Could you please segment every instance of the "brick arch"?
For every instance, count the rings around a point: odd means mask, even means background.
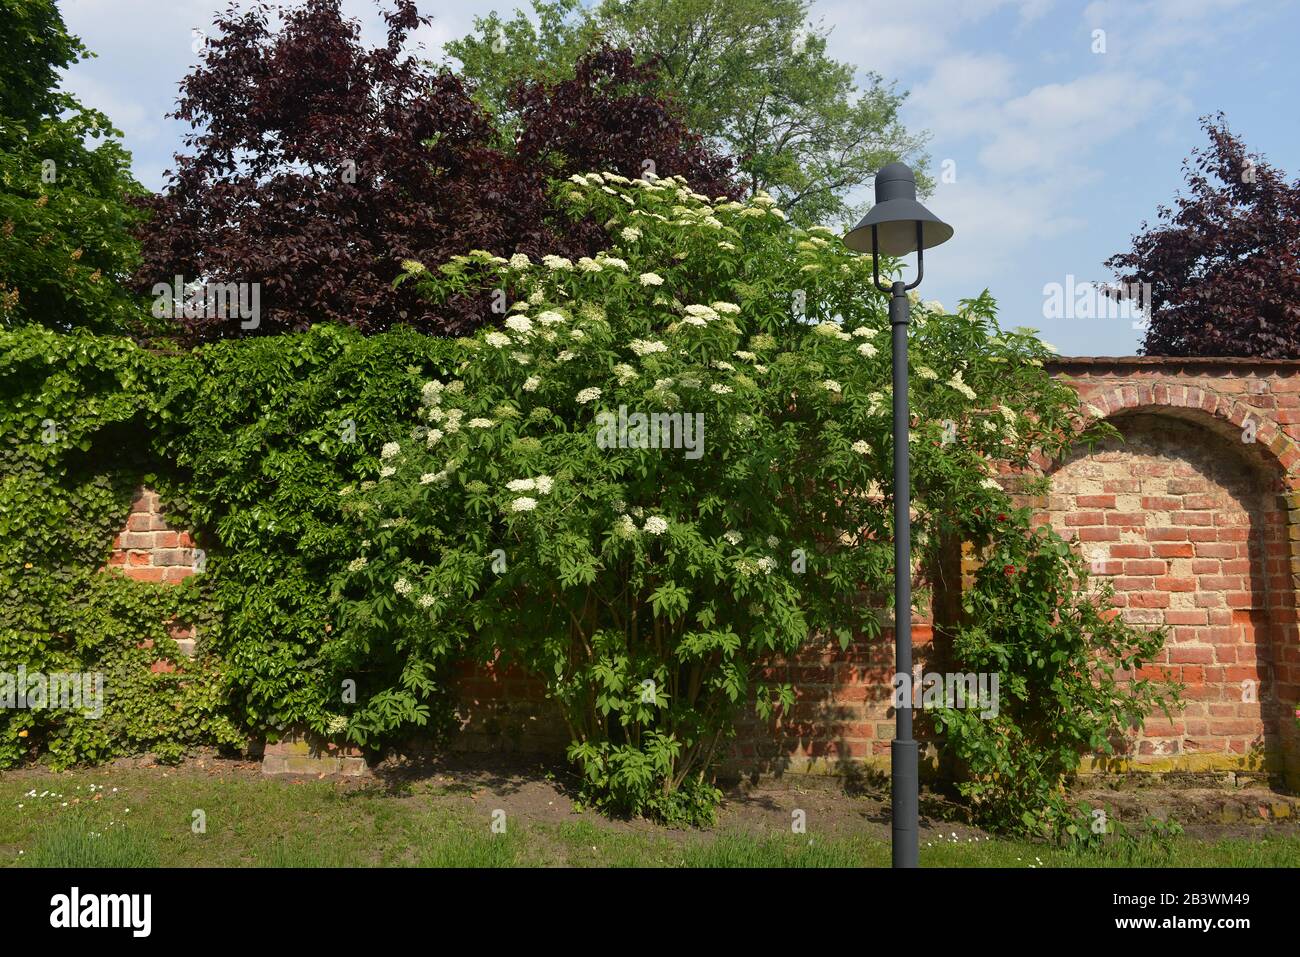
[[[1054,482],[1044,518],[1066,533],[1107,547],[1100,573],[1115,582],[1122,613],[1132,621],[1167,625],[1172,633],[1163,664],[1188,685],[1189,710],[1175,723],[1154,715],[1144,737],[1134,741],[1134,766],[1158,771],[1255,770],[1300,781],[1300,752],[1290,711],[1300,699],[1300,631],[1297,618],[1300,552],[1300,362],[1266,363],[1242,360],[1129,359],[1062,359],[1052,371],[1080,393],[1085,421],[1106,420],[1116,427],[1129,444],[1107,442],[1094,453],[1081,450],[1043,470]],[[1243,701],[1238,682],[1259,680],[1257,700]],[[1242,441],[1248,422],[1255,422],[1254,442]]]
[[[1291,439],[1268,411],[1206,385],[1173,381],[1156,383],[1124,383],[1105,386],[1086,400],[1084,406],[1084,421],[1089,422],[1142,412],[1169,414],[1201,423],[1210,430],[1226,438],[1234,437],[1244,445],[1250,444],[1256,447],[1246,452],[1256,452],[1274,468],[1283,487],[1289,491],[1300,489],[1300,445]],[[1248,443],[1242,439],[1249,422],[1255,422],[1254,443]]]

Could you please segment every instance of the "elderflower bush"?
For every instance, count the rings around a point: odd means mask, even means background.
[[[476,250],[433,269],[409,262],[402,278],[436,301],[470,287],[505,288],[513,303],[502,325],[463,340],[457,378],[425,384],[421,416],[382,450],[380,470],[345,500],[360,526],[358,558],[336,585],[342,609],[335,645],[395,662],[392,685],[356,708],[348,726],[354,741],[397,728],[396,716],[418,706],[448,659],[465,654],[517,662],[545,680],[573,735],[570,750],[594,805],[671,820],[708,821],[719,796],[711,780],[741,710],[753,706],[762,718],[794,704],[794,688],[764,675],[762,664],[795,652],[813,635],[874,636],[881,622],[863,592],[887,598],[892,582],[891,503],[880,490],[891,470],[890,334],[884,298],[872,290],[870,261],[851,255],[827,229],[797,230],[765,194],[746,204],[698,195],[679,179],[634,180],[596,173],[575,177],[559,189],[573,216],[603,221],[615,245],[590,258],[499,256]],[[955,526],[964,532],[1009,508],[991,463],[1027,464],[1035,451],[1059,452],[1071,434],[1074,394],[1041,371],[1045,350],[1032,335],[1001,332],[985,296],[952,313],[919,302],[914,311],[912,384],[915,533],[919,550]],[[636,428],[608,442],[619,414],[680,414],[703,425],[694,448],[648,448]]]

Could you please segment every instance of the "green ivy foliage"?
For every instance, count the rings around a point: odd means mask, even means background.
[[[233,707],[246,727],[272,731],[303,724],[326,734],[344,712],[344,680],[356,682],[356,700],[366,700],[374,674],[391,666],[381,658],[325,661],[321,650],[334,625],[328,582],[355,554],[354,530],[342,513],[337,489],[377,462],[381,444],[395,426],[418,407],[421,382],[444,371],[449,342],[400,328],[371,338],[343,326],[318,326],[303,334],[214,343],[189,354],[178,364],[160,408],[159,454],[186,474],[194,525],[211,538],[205,575],[224,623],[215,649],[229,667]],[[429,712],[426,708],[404,712],[412,726],[423,724]]]
[[[54,708],[0,710],[0,767],[46,752],[56,767],[148,750],[170,758],[199,743],[237,744],[239,735],[225,716],[226,681],[219,661],[205,654],[192,661],[181,655],[168,631],[170,622],[193,625],[205,636],[218,625],[202,585],[194,578],[179,587],[145,583],[104,571],[115,533],[124,527],[134,491],[142,481],[165,489],[172,485],[149,452],[168,362],[124,340],[77,331],[65,336],[37,326],[0,334],[0,610],[0,670],[103,675],[104,714]],[[149,665],[159,659],[175,661],[176,672],[155,675]]]

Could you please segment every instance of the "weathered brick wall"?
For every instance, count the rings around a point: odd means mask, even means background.
[[[1078,390],[1089,418],[1109,420],[1122,437],[1043,468],[1051,478],[1051,494],[1031,504],[1040,510],[1039,520],[1076,539],[1097,575],[1114,583],[1121,613],[1133,623],[1168,626],[1172,638],[1151,675],[1167,669],[1186,685],[1187,708],[1171,720],[1157,713],[1119,761],[1089,763],[1093,770],[1206,771],[1266,771],[1300,784],[1300,756],[1293,714],[1300,696],[1300,401],[1300,361],[1123,358],[1060,358],[1050,370]],[[887,626],[879,638],[840,649],[837,643],[814,644],[794,661],[772,667],[771,678],[794,682],[799,699],[793,711],[765,725],[747,721],[728,761],[734,769],[765,772],[887,769],[894,720],[890,700],[892,636]],[[466,668],[460,678],[461,749],[562,750],[567,735],[536,680],[509,669]],[[145,581],[179,581],[192,573],[193,545],[186,533],[168,527],[153,493],[142,491],[114,548],[110,565]],[[918,669],[936,653],[928,617],[913,622]],[[948,586],[935,589],[940,620],[951,604],[961,559],[954,568],[937,570]]]

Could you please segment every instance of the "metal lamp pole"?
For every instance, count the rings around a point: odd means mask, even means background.
[[[876,203],[860,224],[844,238],[849,248],[863,252],[869,248],[873,257],[873,279],[877,288],[890,295],[889,312],[892,334],[892,389],[894,456],[895,636],[896,682],[904,675],[909,693],[897,704],[895,735],[891,745],[892,861],[894,868],[913,868],[919,866],[919,747],[913,736],[911,605],[911,562],[908,361],[909,291],[919,285],[923,277],[923,249],[946,241],[954,231],[915,200],[915,179],[910,169],[902,163],[889,164],[876,175]],[[879,277],[880,255],[899,256],[917,251],[917,274],[911,284],[898,280],[886,286]]]

